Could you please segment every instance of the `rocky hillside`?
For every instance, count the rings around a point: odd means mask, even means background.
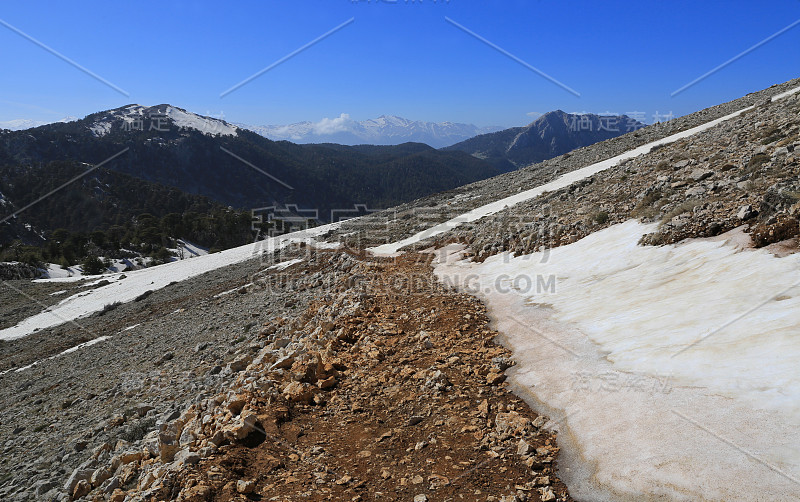
[[[633,218],[660,223],[657,231],[644,237],[642,243],[652,245],[675,243],[691,237],[713,237],[743,225],[757,248],[792,238],[800,232],[800,102],[796,96],[777,102],[762,101],[745,113],[705,132],[660,148],[647,155],[632,159],[611,170],[503,211],[474,226],[466,225],[455,232],[456,238],[466,240],[480,260],[504,250],[522,254],[570,243],[608,226]]]

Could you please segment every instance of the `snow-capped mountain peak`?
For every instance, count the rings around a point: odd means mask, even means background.
[[[276,125],[254,126],[238,124],[240,128],[248,129],[272,140],[285,140],[301,143],[337,143],[349,145],[362,144],[390,145],[408,142],[421,142],[437,148],[450,145],[477,135],[499,130],[503,127],[478,127],[474,125],[449,122],[434,122],[416,121],[393,115],[382,115],[376,118],[359,121],[353,120],[347,113],[342,113],[338,117],[324,118],[317,122],[305,121],[287,125]]]
[[[88,127],[96,137],[101,137],[111,132],[114,128],[118,127],[124,130],[153,130],[165,132],[173,128],[180,130],[194,130],[214,136],[237,136],[237,127],[222,120],[193,113],[180,108],[165,104],[149,107],[136,104],[127,106],[91,115],[87,118],[92,120]]]

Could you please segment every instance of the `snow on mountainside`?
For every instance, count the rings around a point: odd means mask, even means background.
[[[318,122],[306,121],[288,125],[276,125],[254,126],[239,124],[242,128],[248,129],[272,140],[284,140],[300,143],[336,143],[349,145],[364,144],[390,145],[408,142],[420,142],[438,148],[450,145],[478,135],[501,130],[498,126],[480,127],[470,124],[447,122],[433,122],[415,121],[396,116],[384,115],[377,118],[360,121],[352,120],[348,114],[344,113],[335,118],[324,118]]]
[[[168,130],[171,124],[180,130],[193,129],[205,134],[216,136],[237,136],[237,127],[229,124],[222,120],[203,116],[189,112],[183,109],[167,105],[161,105],[149,107],[134,104],[98,114],[89,128],[96,137],[102,137],[109,133],[113,128],[118,127],[128,130]]]
[[[6,129],[14,131],[19,130],[23,130],[53,123],[63,123],[72,122],[79,119],[76,117],[69,116],[57,121],[42,121],[27,119],[18,119],[0,122],[0,129]]]

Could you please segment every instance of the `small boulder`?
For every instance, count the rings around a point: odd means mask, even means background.
[[[506,377],[504,373],[492,370],[487,374],[486,381],[488,385],[498,385],[504,381],[505,381]]]
[[[256,482],[252,480],[238,480],[236,485],[236,489],[238,493],[243,494],[247,494],[251,493],[255,490],[256,486]]]
[[[76,487],[79,481],[84,480],[89,481],[94,471],[93,469],[83,469],[79,467],[74,470],[67,480],[64,485],[64,489],[67,493],[72,494]]]
[[[327,378],[322,380],[318,380],[317,384],[319,388],[325,390],[330,389],[336,386],[336,378],[335,376],[331,376]]]
[[[757,215],[757,212],[753,208],[751,204],[741,206],[737,214],[737,219],[744,221],[749,219]]]
[[[517,452],[520,456],[527,456],[534,452],[534,448],[524,439],[520,439],[518,443]]]
[[[183,449],[176,453],[174,459],[176,463],[180,466],[189,465],[194,465],[200,462],[200,455],[187,449]]]
[[[314,396],[313,389],[309,384],[297,382],[292,382],[283,389],[283,394],[289,402],[303,403],[307,404],[312,401]]]
[[[87,480],[83,479],[76,484],[72,492],[73,499],[77,499],[83,497],[88,494],[91,490],[91,486]]]
[[[124,502],[124,501],[126,497],[126,493],[122,490],[118,488],[116,488],[112,493],[109,498],[109,502]]]
[[[714,172],[710,170],[700,169],[694,169],[689,176],[693,181],[698,182],[704,180],[713,176]]]
[[[244,355],[237,358],[233,361],[228,364],[227,367],[230,372],[239,372],[245,370],[252,361],[252,357],[248,355]]]

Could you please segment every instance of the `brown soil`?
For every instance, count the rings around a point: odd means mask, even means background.
[[[331,347],[336,363],[336,386],[307,404],[295,403],[247,405],[257,409],[262,430],[242,441],[222,446],[218,453],[181,472],[180,500],[411,500],[423,494],[430,500],[546,500],[571,500],[563,483],[555,476],[556,435],[539,427],[546,422],[506,389],[501,368],[510,362],[508,351],[494,343],[496,333],[488,329],[484,307],[475,298],[441,288],[431,276],[430,256],[410,254],[394,260],[375,261],[360,287],[363,308],[335,326],[346,330]]]

